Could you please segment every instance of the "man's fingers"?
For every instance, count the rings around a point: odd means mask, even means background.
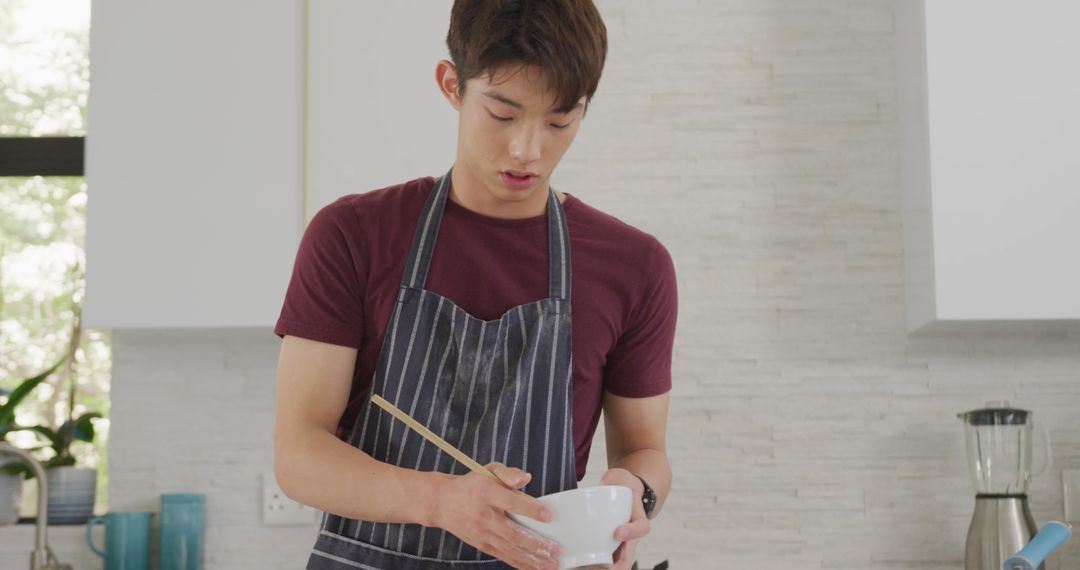
[[[499,493],[498,497],[495,501],[497,506],[507,512],[528,517],[541,522],[551,522],[553,519],[553,514],[550,508],[540,501],[526,494],[508,490],[503,493]]]
[[[632,570],[636,557],[636,550],[637,540],[632,540],[621,544],[614,554],[613,558],[614,564],[610,570]]]
[[[509,467],[499,462],[492,462],[485,466],[490,471],[503,482],[503,484],[512,489],[519,489],[527,484],[531,479],[531,474],[519,469]]]
[[[508,540],[503,536],[496,534],[489,539],[492,552],[487,553],[513,565],[516,568],[543,568],[549,565],[551,559],[529,551],[520,547]]]
[[[507,517],[504,524],[498,532],[508,541],[529,552],[540,557],[557,561],[560,552],[558,544],[534,533]]]
[[[550,508],[540,501],[525,494],[516,493],[512,498],[511,512],[522,514],[538,521],[547,523],[552,521],[554,517],[553,513]]]
[[[623,541],[639,539],[645,537],[651,531],[651,521],[643,517],[620,526],[616,529],[614,537],[618,540]]]

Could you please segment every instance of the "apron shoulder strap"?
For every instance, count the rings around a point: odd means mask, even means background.
[[[448,171],[437,183],[434,189],[430,193],[418,222],[411,245],[409,255],[402,278],[402,287],[415,288],[423,288],[425,284],[438,233],[442,218],[449,186],[450,172]]]
[[[569,301],[571,297],[571,271],[569,234],[563,206],[554,190],[549,190],[548,208],[549,262],[549,297],[565,301]]]

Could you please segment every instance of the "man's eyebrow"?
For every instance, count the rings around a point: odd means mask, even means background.
[[[522,109],[525,107],[520,103],[515,101],[498,92],[494,91],[485,91],[483,94],[488,97],[496,100],[511,106],[518,109]]]
[[[483,94],[489,98],[494,99],[517,109],[523,109],[524,105],[496,91],[484,91]],[[566,114],[584,105],[580,101],[568,107],[564,106],[557,109],[552,109],[552,113]]]

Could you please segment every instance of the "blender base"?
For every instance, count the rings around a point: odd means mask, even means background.
[[[967,537],[965,559],[965,570],[1001,570],[1005,561],[1021,550],[1038,531],[1029,506],[1027,495],[995,495],[981,494],[976,496],[975,509]],[[1038,570],[1045,570],[1044,566],[1040,565]]]

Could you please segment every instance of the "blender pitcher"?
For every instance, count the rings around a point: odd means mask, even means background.
[[[1036,474],[1031,470],[1034,426],[1032,412],[1012,407],[1005,401],[989,401],[986,407],[957,415],[964,422],[966,447],[970,476],[976,492],[975,510],[967,537],[965,561],[965,570],[1000,570],[1005,560],[1014,555],[1029,542],[1037,530],[1029,505],[1027,493],[1032,477],[1049,469],[1051,461],[1049,435],[1046,429],[1042,430],[1046,440],[1044,465]]]

